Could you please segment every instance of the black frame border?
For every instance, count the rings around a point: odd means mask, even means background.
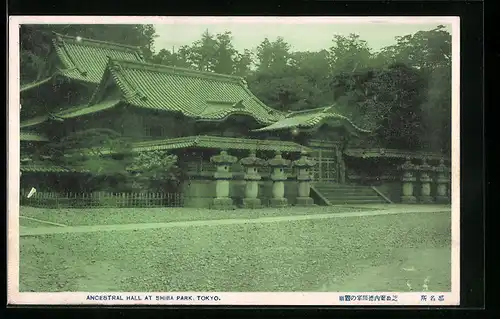
[[[484,7],[482,1],[337,1],[292,1],[281,4],[274,2],[256,3],[220,2],[180,3],[152,2],[149,8],[145,2],[141,2],[142,6],[131,3],[127,6],[120,2],[108,1],[83,2],[47,1],[34,2],[23,0],[14,0],[9,2],[9,15],[159,15],[163,12],[167,15],[194,15],[213,16],[217,15],[320,16],[330,15],[341,16],[460,16],[461,68],[461,195],[461,307],[442,307],[441,316],[447,313],[466,308],[479,310],[485,306],[484,252],[485,242],[484,232],[485,224],[485,158],[483,78],[483,21]],[[400,314],[403,310],[406,315],[419,317],[428,316],[439,308],[409,307],[241,307],[217,306],[213,307],[191,306],[187,307],[148,307],[147,309],[170,309],[169,316],[182,312],[188,317],[195,313],[219,315],[228,310],[234,315],[240,315],[246,312],[256,311],[262,315],[274,315],[283,316],[291,310],[302,317],[309,312],[320,315],[331,315],[333,311],[342,311],[342,316],[375,314],[379,315]],[[44,306],[28,308],[20,306],[10,306],[9,314],[14,312],[25,315],[38,314],[44,309],[51,311],[53,315],[66,315],[74,309],[92,316],[98,316],[98,312],[123,316],[125,311],[134,315],[144,312],[138,307],[109,307],[105,308],[91,307],[54,307]],[[405,312],[410,309],[417,311]]]

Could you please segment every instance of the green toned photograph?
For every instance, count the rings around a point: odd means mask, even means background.
[[[195,24],[22,24],[20,30],[20,136],[19,290],[25,292],[451,292],[451,72],[452,68],[451,25],[376,23],[329,24],[237,23],[210,23],[201,19]]]

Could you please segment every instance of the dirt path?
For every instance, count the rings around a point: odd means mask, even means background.
[[[228,219],[178,222],[158,223],[125,224],[117,225],[103,225],[81,226],[53,227],[20,228],[20,236],[31,236],[70,233],[96,232],[103,231],[123,231],[164,228],[177,227],[208,226],[259,223],[267,223],[306,220],[333,218],[340,218],[385,215],[410,213],[447,212],[451,212],[451,208],[442,207],[438,207],[415,206],[407,208],[400,207],[392,209],[357,212],[324,214],[316,214],[293,216],[264,217],[253,219]]]
[[[67,227],[67,225],[47,221],[34,218],[30,217],[22,216],[18,216],[21,218],[29,220],[38,222],[40,223],[52,225],[62,227]]]

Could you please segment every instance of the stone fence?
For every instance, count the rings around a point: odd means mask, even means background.
[[[312,170],[316,163],[305,151],[297,160],[285,159],[279,151],[274,157],[267,159],[258,158],[255,152],[251,152],[247,155],[241,158],[231,155],[226,151],[221,151],[218,155],[212,156],[209,161],[213,169],[190,179],[184,186],[184,202],[186,207],[210,207],[214,209],[233,209],[236,205],[245,208],[258,208],[266,206],[275,207],[286,207],[290,205],[303,206],[315,205],[311,196]],[[432,166],[427,159],[417,159],[408,157],[404,163],[392,163],[386,171],[395,178],[388,181],[379,180],[369,181],[370,185],[375,187],[394,202],[413,203],[450,203],[450,170],[443,160],[432,160]],[[377,172],[372,170],[370,174],[376,178]],[[288,174],[292,168],[295,174]]]
[[[426,159],[421,160],[420,163],[414,163],[417,161],[407,158],[405,163],[400,166],[399,169],[402,173],[401,180],[402,183],[401,202],[406,203],[414,203],[418,202],[423,203],[449,203],[451,199],[451,169],[444,164],[444,160],[439,160],[439,165],[435,166],[429,165]],[[432,196],[431,191],[432,186],[435,186],[436,191],[435,196]],[[417,185],[421,188],[418,190],[414,189]]]
[[[293,162],[283,158],[279,151],[273,158],[266,160],[257,157],[255,152],[251,152],[248,156],[238,160],[244,169],[245,173],[243,178],[245,185],[244,197],[242,202],[244,208],[258,208],[263,207],[261,199],[259,197],[259,183],[261,176],[258,170],[263,167],[271,167],[271,173],[270,178],[272,182],[271,197],[270,196],[269,206],[278,208],[288,206],[288,200],[285,196],[285,183],[287,176],[285,169],[291,165],[298,171],[295,177],[297,190],[297,196],[295,204],[298,206],[309,206],[314,204],[313,200],[310,196],[310,183],[312,179],[310,169],[315,165],[314,161],[309,158],[305,152],[302,153],[300,158]],[[213,176],[215,183],[215,196],[210,206],[214,209],[232,209],[234,205],[233,199],[229,196],[230,192],[230,182],[233,177],[233,173],[230,168],[234,163],[238,161],[237,157],[230,155],[225,151],[221,151],[219,155],[212,156],[210,160],[216,166],[216,170]]]

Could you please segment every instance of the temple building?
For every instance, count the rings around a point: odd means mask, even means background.
[[[65,180],[60,176],[86,173],[55,165],[49,158],[41,163],[30,162],[30,156],[41,144],[59,140],[72,133],[93,128],[109,128],[131,141],[133,152],[165,150],[178,156],[179,166],[187,173],[181,189],[186,207],[207,207],[250,206],[325,205],[351,203],[380,203],[396,201],[402,197],[401,175],[395,176],[393,182],[398,184],[399,193],[391,195],[376,188],[371,180],[357,176],[354,168],[370,154],[380,157],[394,157],[402,163],[409,157],[415,161],[415,156],[388,150],[384,151],[350,148],[352,141],[361,141],[371,133],[359,127],[348,118],[337,112],[334,105],[296,112],[283,112],[267,106],[250,91],[245,81],[239,77],[146,63],[138,48],[118,44],[53,34],[51,51],[45,59],[46,63],[39,71],[37,81],[21,87],[21,187],[36,183],[41,188]],[[422,158],[438,163],[440,158],[431,154]],[[353,170],[348,170],[351,162]]]

